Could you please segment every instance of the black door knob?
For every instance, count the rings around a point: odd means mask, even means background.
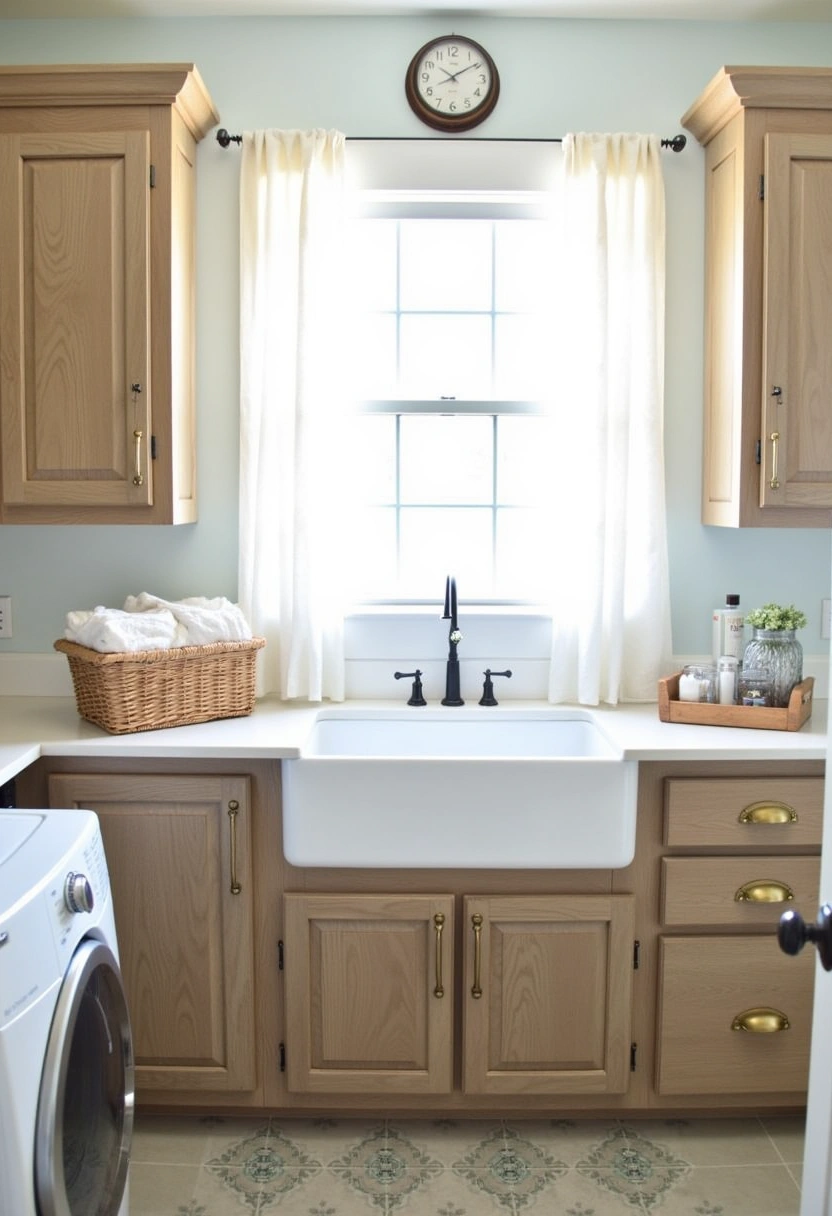
[[[797,955],[806,943],[810,942],[816,945],[822,966],[827,971],[832,971],[832,907],[828,904],[823,904],[819,910],[817,923],[808,925],[797,911],[790,910],[783,914],[779,921],[777,934],[780,947],[786,954]]]

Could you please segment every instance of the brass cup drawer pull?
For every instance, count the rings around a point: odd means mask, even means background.
[[[753,1007],[739,1013],[734,1018],[730,1027],[734,1031],[744,1031],[757,1034],[769,1034],[782,1032],[790,1028],[790,1023],[788,1017],[780,1011],[770,1007]]]
[[[443,970],[442,957],[442,937],[445,921],[445,915],[442,913],[436,913],[433,918],[435,933],[435,953],[436,957],[435,966],[435,979],[434,996],[441,999],[444,995],[444,991],[442,974]]]
[[[481,975],[481,939],[483,919],[481,914],[475,913],[471,918],[474,940],[473,981],[470,995],[475,999],[482,998]]]
[[[746,807],[740,812],[738,821],[742,824],[774,825],[798,822],[798,815],[793,808],[782,802],[764,801],[754,803]]]
[[[773,904],[793,901],[795,897],[793,892],[789,886],[776,880],[755,880],[744,884],[737,890],[734,898],[736,902],[763,903]]]
[[[231,799],[228,804],[228,812],[230,828],[230,893],[236,895],[241,893],[241,885],[237,878],[237,852],[236,821],[239,810],[239,802]]]

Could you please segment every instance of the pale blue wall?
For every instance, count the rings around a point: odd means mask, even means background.
[[[199,524],[178,528],[0,527],[0,593],[14,596],[14,638],[0,643],[7,650],[47,651],[62,631],[66,610],[100,603],[119,607],[126,594],[146,589],[170,598],[195,594],[236,596],[237,397],[237,149],[222,151],[210,136],[199,148],[198,258]],[[352,135],[427,135],[406,104],[402,84],[407,63],[420,44],[452,24],[445,18],[238,19],[46,21],[0,20],[0,63],[191,61],[198,65],[227,129],[332,126]],[[485,44],[498,63],[503,89],[497,111],[475,135],[548,138],[570,130],[639,130],[674,135],[685,110],[722,64],[824,65],[832,63],[832,24],[785,24],[576,21],[466,18],[453,24]],[[702,527],[699,521],[702,366],[703,153],[692,139],[683,155],[667,154],[668,252],[666,447],[674,642],[677,655],[709,650],[709,612],[730,591],[738,591],[747,607],[772,599],[797,602],[811,618],[801,638],[808,654],[827,652],[819,637],[820,599],[830,594],[830,539],[827,531],[727,530]]]

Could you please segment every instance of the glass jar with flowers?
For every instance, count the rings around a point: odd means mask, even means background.
[[[792,688],[802,680],[803,653],[801,644],[795,636],[796,631],[806,625],[807,619],[804,613],[791,605],[785,606],[769,603],[748,613],[745,620],[752,629],[752,638],[744,649],[743,668],[768,669],[774,686],[774,705],[787,706]]]

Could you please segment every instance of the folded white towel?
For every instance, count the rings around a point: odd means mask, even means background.
[[[179,644],[200,645],[221,642],[250,640],[252,636],[250,627],[239,607],[224,597],[190,597],[177,601],[168,601],[143,591],[137,596],[128,596],[124,605],[125,612],[140,615],[161,610],[169,611],[186,632],[187,641]]]
[[[139,614],[98,606],[93,610],[79,610],[68,613],[66,619],[65,637],[69,640],[100,652],[111,653],[164,649],[184,645],[184,631],[172,613],[167,608]]]

